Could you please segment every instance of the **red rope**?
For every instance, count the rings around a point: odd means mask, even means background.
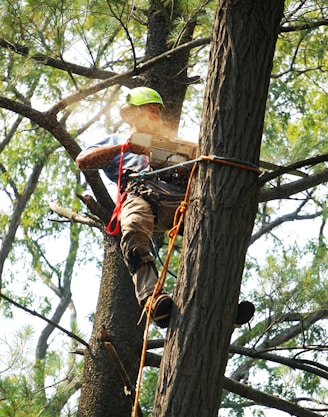
[[[118,234],[120,230],[120,223],[119,219],[122,205],[127,195],[127,191],[124,191],[121,195],[121,180],[123,172],[124,153],[127,149],[129,145],[129,142],[125,142],[127,143],[122,144],[120,154],[120,159],[118,177],[117,185],[118,189],[117,191],[116,206],[113,212],[110,220],[107,227],[107,233],[112,236],[114,236]]]

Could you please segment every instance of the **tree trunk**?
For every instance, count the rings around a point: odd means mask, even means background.
[[[185,245],[175,295],[175,306],[168,334],[162,362],[153,413],[157,417],[169,417],[217,416],[222,388],[223,377],[228,357],[230,340],[233,329],[245,257],[256,213],[259,188],[256,173],[244,169],[212,163],[201,163],[194,180],[189,209],[187,213],[184,241]],[[208,82],[205,93],[200,144],[200,154],[220,156],[258,164],[266,100],[278,28],[283,12],[283,0],[220,0],[218,4],[211,47]]]
[[[82,388],[79,409],[78,417],[111,417],[130,416],[133,402],[130,396],[124,396],[124,385],[116,366],[101,340],[102,327],[105,327],[123,365],[128,372],[130,379],[134,384],[138,374],[144,327],[144,322],[137,326],[141,311],[137,304],[132,281],[123,261],[118,242],[105,233],[105,248],[103,270],[98,302],[94,320],[94,325],[90,343],[90,350],[86,353]],[[96,285],[94,277],[90,277],[90,285]]]
[[[186,50],[177,56],[170,58],[153,68],[143,75],[146,83],[159,91],[165,104],[163,115],[166,124],[174,130],[178,129],[182,107],[189,81],[188,76],[188,66],[190,51]],[[146,57],[149,59],[168,51],[174,47],[192,40],[196,21],[192,20],[187,24],[180,38],[180,42],[174,45],[169,42],[169,36],[173,29],[177,19],[182,15],[184,6],[182,0],[174,1],[172,7],[171,3],[161,0],[152,0],[148,15],[148,33],[146,49]]]

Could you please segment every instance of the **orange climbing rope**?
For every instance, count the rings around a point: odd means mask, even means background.
[[[174,246],[177,237],[185,215],[187,208],[190,194],[191,184],[197,164],[196,162],[192,168],[187,187],[184,199],[176,210],[173,225],[168,234],[169,239],[167,256],[163,265],[162,270],[151,297],[150,306],[152,306],[154,300],[161,291],[164,285],[169,265],[169,262]],[[142,378],[142,372],[144,367],[146,355],[148,338],[149,329],[151,318],[151,308],[148,308],[147,313],[146,327],[145,328],[144,339],[141,357],[135,399],[132,417],[137,417],[138,404],[140,393]]]
[[[163,265],[162,270],[152,294],[147,312],[147,317],[144,335],[143,347],[142,350],[137,385],[135,396],[132,417],[137,417],[143,370],[145,362],[149,330],[151,319],[151,307],[155,298],[161,291],[164,285],[169,265],[170,257],[173,251],[174,245],[188,207],[191,185],[195,170],[199,162],[206,161],[228,165],[238,168],[245,169],[260,174],[261,172],[257,167],[252,164],[246,163],[245,162],[229,158],[222,158],[215,156],[203,156],[203,155],[195,160],[188,162],[193,164],[193,166],[189,178],[184,199],[180,204],[175,213],[173,224],[173,226],[168,233],[169,240],[167,256]]]

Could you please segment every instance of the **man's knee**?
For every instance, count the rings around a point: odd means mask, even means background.
[[[139,267],[143,264],[148,263],[154,263],[155,261],[155,257],[150,251],[148,247],[136,247],[138,248],[134,248],[127,253],[127,255],[126,259],[128,268],[131,274],[134,274]]]

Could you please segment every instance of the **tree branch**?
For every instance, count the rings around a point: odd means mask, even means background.
[[[60,216],[72,221],[101,229],[101,223],[87,215],[76,212],[69,209],[67,209],[61,206],[56,202],[52,200],[49,200],[48,203],[51,210]]]
[[[17,201],[15,206],[14,211],[11,217],[10,222],[7,233],[3,239],[2,247],[0,253],[0,292],[2,285],[2,274],[5,260],[10,252],[16,233],[20,223],[21,217],[28,201],[35,190],[46,160],[53,150],[49,148],[49,152],[44,156],[43,160],[37,162],[34,166],[31,174],[24,188],[24,191],[17,197]]]
[[[133,68],[121,74],[117,74],[95,85],[80,91],[76,92],[60,101],[49,110],[49,113],[53,115],[58,113],[68,106],[100,91],[116,84],[120,84],[131,85],[131,78],[140,74],[148,70],[161,62],[171,58],[173,56],[180,53],[186,49],[203,45],[204,39],[196,39],[196,40],[186,43],[174,49],[161,54],[144,62],[140,63]],[[205,39],[209,42],[209,38]]]
[[[258,231],[252,235],[249,246],[257,240],[264,235],[268,233],[283,223],[298,220],[307,220],[316,218],[322,215],[322,210],[313,214],[305,215],[299,215],[300,210],[301,210],[306,202],[302,202],[302,203],[296,210],[292,212],[279,217],[274,220],[267,223]]]
[[[25,57],[28,57],[33,60],[40,64],[47,66],[67,72],[67,71],[73,74],[80,75],[86,78],[91,79],[106,79],[116,74],[110,71],[98,69],[94,67],[87,67],[79,65],[60,59],[56,59],[52,58],[47,55],[40,53],[30,55],[30,51],[32,48],[16,43],[12,43],[0,37],[0,47],[11,50],[16,53]]]
[[[294,172],[292,171],[298,172],[297,170],[301,168],[306,167],[313,166],[328,161],[328,153],[323,154],[293,163],[286,166],[280,166],[272,164],[266,163],[269,169],[275,169],[274,171],[265,173],[259,178],[259,182],[261,186],[270,181],[284,174],[289,174]],[[307,176],[306,174],[302,176]]]
[[[328,315],[328,310],[322,309],[309,314],[305,318],[301,320],[301,315],[298,315],[299,319],[298,323],[284,330],[280,333],[270,339],[265,339],[265,341],[261,344],[256,347],[256,351],[263,353],[276,347],[279,346],[295,337],[300,334],[305,330],[318,321],[327,317]],[[250,358],[245,360],[243,364],[232,374],[233,379],[237,380],[241,380],[248,371],[252,365],[254,359],[250,359]],[[288,315],[282,315],[274,321],[272,317],[269,317],[266,321],[272,326],[273,322],[280,322],[285,321],[288,316],[289,321],[295,318]],[[263,328],[263,326],[267,328],[263,322],[259,322],[255,327],[255,334],[256,332],[256,328]]]
[[[127,373],[127,372],[118,356],[117,352],[113,345],[110,341],[103,341],[104,345],[106,349],[111,357],[115,365],[115,366],[119,373],[124,384],[124,388],[125,394],[130,396],[133,403],[134,403],[136,393],[134,388]],[[143,414],[139,405],[138,403],[138,408],[137,412],[139,417],[143,417]]]
[[[89,348],[89,344],[77,335],[67,330],[58,324],[51,320],[38,313],[34,310],[32,310],[16,302],[12,299],[1,292],[0,294],[0,298],[2,298],[8,302],[21,309],[32,315],[37,317],[45,321],[65,334],[88,348]]]
[[[255,389],[250,386],[243,384],[226,377],[224,377],[223,384],[223,388],[240,396],[252,400],[257,403],[265,406],[283,411],[289,413],[298,417],[321,417],[321,415],[313,412],[307,409],[300,407],[296,404],[276,396],[270,395]]]
[[[237,354],[257,359],[262,359],[288,366],[294,369],[299,369],[313,374],[323,378],[328,379],[328,368],[324,367],[320,364],[313,361],[304,360],[300,360],[293,358],[288,358],[250,348],[246,348],[242,346],[238,346],[234,344],[230,344],[230,354]],[[155,349],[164,347],[164,339],[157,339],[155,340],[149,340],[147,345],[147,349]],[[161,356],[155,353],[154,356],[149,356],[149,362],[147,362],[147,366],[159,367],[161,359]]]
[[[12,43],[0,37],[0,47],[10,50],[21,55],[29,58],[41,64],[82,76],[89,79],[98,79],[105,80],[118,75],[117,73],[110,71],[94,68],[96,67],[87,67],[79,65],[66,61],[52,58],[46,55],[40,53],[32,55],[29,54],[31,48],[16,43]],[[181,52],[206,45],[210,43],[210,37],[206,37],[193,40],[164,53],[152,60],[154,65],[162,61],[162,60],[181,53]],[[146,65],[148,61],[138,64],[141,65]],[[133,71],[139,66],[135,65]]]
[[[261,352],[257,350],[243,347],[232,344],[230,347],[230,353],[235,354],[239,354],[245,356],[257,359],[262,359],[273,362],[282,364],[292,368],[293,369],[298,369],[316,375],[325,379],[328,379],[328,371],[317,369],[321,367],[312,361],[305,361],[299,360],[292,358],[288,358],[273,354],[265,352]]]
[[[272,200],[288,198],[292,195],[299,193],[315,186],[319,185],[328,181],[328,169],[325,169],[317,173],[309,176],[300,180],[295,181],[269,189],[261,189],[259,197],[259,202],[272,201]]]
[[[328,24],[328,19],[324,18],[316,20],[310,20],[305,23],[298,25],[283,26],[283,24],[280,28],[280,33],[284,33],[300,31],[312,29],[315,29],[322,26],[327,26]]]
[[[71,62],[53,58],[41,53],[30,55],[30,51],[32,48],[20,44],[7,41],[6,39],[0,38],[0,47],[11,50],[12,51],[23,56],[28,57],[40,64],[61,70],[68,71],[73,74],[80,75],[89,79],[96,79],[105,80],[118,74],[112,71],[104,70],[93,67],[87,67],[75,64]],[[300,25],[280,26],[279,33],[286,33],[305,30],[314,29],[319,27],[328,25],[328,19],[319,19],[317,20],[312,20]],[[191,49],[210,44],[210,37],[202,38],[193,40],[169,51],[162,55],[174,55],[180,53],[185,50]]]
[[[51,133],[66,150],[74,161],[81,150],[79,146],[61,123],[57,120],[56,116],[47,112],[41,112],[17,101],[11,100],[0,95],[0,106],[30,119],[30,120]],[[98,172],[93,170],[83,171],[86,178],[94,193],[97,197],[100,204],[105,208],[110,211],[114,208],[114,204],[111,199],[106,188],[103,183]]]
[[[267,394],[255,389],[248,385],[243,384],[227,377],[224,377],[223,386],[226,390],[240,396],[251,400],[264,406],[277,409],[299,417],[320,417],[320,415],[315,413],[310,410],[300,407],[296,404],[282,399],[272,395]],[[303,364],[302,361],[286,358],[271,354],[258,352],[252,349],[231,345],[230,348],[230,352],[252,357],[255,358],[268,360],[286,365],[291,367],[294,369],[300,369],[328,379],[328,373],[314,368],[314,367]],[[163,339],[159,340],[153,340],[149,341],[149,348],[156,347],[160,347],[164,343]]]

